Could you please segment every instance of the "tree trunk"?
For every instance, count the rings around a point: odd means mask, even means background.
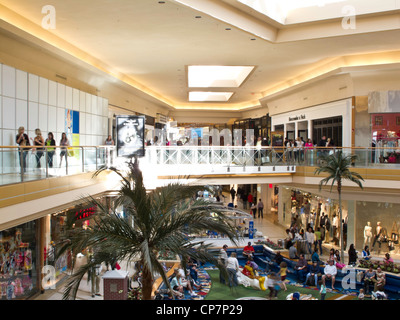
[[[338,187],[337,187],[339,199],[339,216],[340,234],[340,239],[341,257],[341,263],[344,264],[344,242],[343,233],[342,214],[342,210],[341,191],[342,187],[341,182],[341,180],[338,180]]]
[[[142,292],[143,300],[151,300],[151,296],[153,287],[153,278],[151,272],[146,268],[144,268],[142,274]]]

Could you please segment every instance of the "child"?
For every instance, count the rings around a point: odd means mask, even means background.
[[[358,299],[360,300],[364,300],[365,296],[364,293],[364,289],[361,288],[359,292]]]
[[[269,294],[268,299],[276,298],[277,296],[277,289],[276,291],[275,286],[277,283],[278,275],[277,277],[276,273],[272,272],[267,277],[267,283],[266,283],[269,290],[270,290]]]
[[[321,300],[325,300],[326,292],[326,287],[324,283],[322,283],[321,286],[320,292],[321,296]]]
[[[285,281],[287,273],[287,266],[286,262],[282,261],[280,265],[280,269],[278,273],[279,276],[280,274],[282,286],[284,289],[285,292],[287,289],[284,281]]]

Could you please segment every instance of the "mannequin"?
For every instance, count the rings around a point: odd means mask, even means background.
[[[372,227],[370,222],[367,222],[367,224],[364,228],[364,248],[366,245],[370,247],[371,243],[372,235]]]
[[[378,242],[379,244],[379,250],[380,252],[381,244],[381,240],[380,238],[382,230],[381,223],[379,222],[377,222],[377,225],[375,229],[375,234],[373,243],[372,248],[373,249],[374,249],[375,243]]]

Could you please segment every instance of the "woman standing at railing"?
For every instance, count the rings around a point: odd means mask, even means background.
[[[56,145],[53,134],[54,133],[50,132],[48,133],[48,137],[45,142],[45,145],[48,146],[47,151],[47,154],[48,164],[51,169],[53,166],[53,157],[55,153],[55,148],[50,148],[49,146],[54,146]]]
[[[41,168],[40,160],[43,155],[44,148],[41,147],[43,147],[45,142],[40,129],[35,129],[35,132],[36,136],[33,140],[33,144],[36,148],[36,166],[37,168]]]
[[[21,147],[31,146],[30,145],[29,138],[27,134],[23,131],[25,130],[23,126],[22,126],[20,127],[19,127],[17,136],[16,137],[16,143]],[[26,159],[28,151],[29,148],[20,148],[19,152],[20,166],[22,165],[23,171],[24,172],[26,172]],[[21,162],[22,159],[22,164]]]
[[[65,157],[67,162],[67,149],[66,147],[69,146],[69,141],[67,137],[65,132],[63,132],[62,135],[60,142],[60,146],[64,146],[62,149],[61,147],[60,158],[60,168],[62,164],[62,159],[64,155]]]
[[[313,154],[312,150],[313,148],[313,144],[310,138],[308,138],[306,143],[305,144],[305,159],[306,161],[310,161],[309,165],[312,165],[313,163]]]

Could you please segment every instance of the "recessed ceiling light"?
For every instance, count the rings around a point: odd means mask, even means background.
[[[191,91],[193,92],[189,92],[189,101],[194,102],[226,102],[230,99],[233,94],[233,92],[213,92]]]
[[[254,68],[254,66],[188,66],[188,86],[191,87],[206,88],[217,87],[221,88],[222,87],[235,87],[235,88],[239,87],[248,76]]]

